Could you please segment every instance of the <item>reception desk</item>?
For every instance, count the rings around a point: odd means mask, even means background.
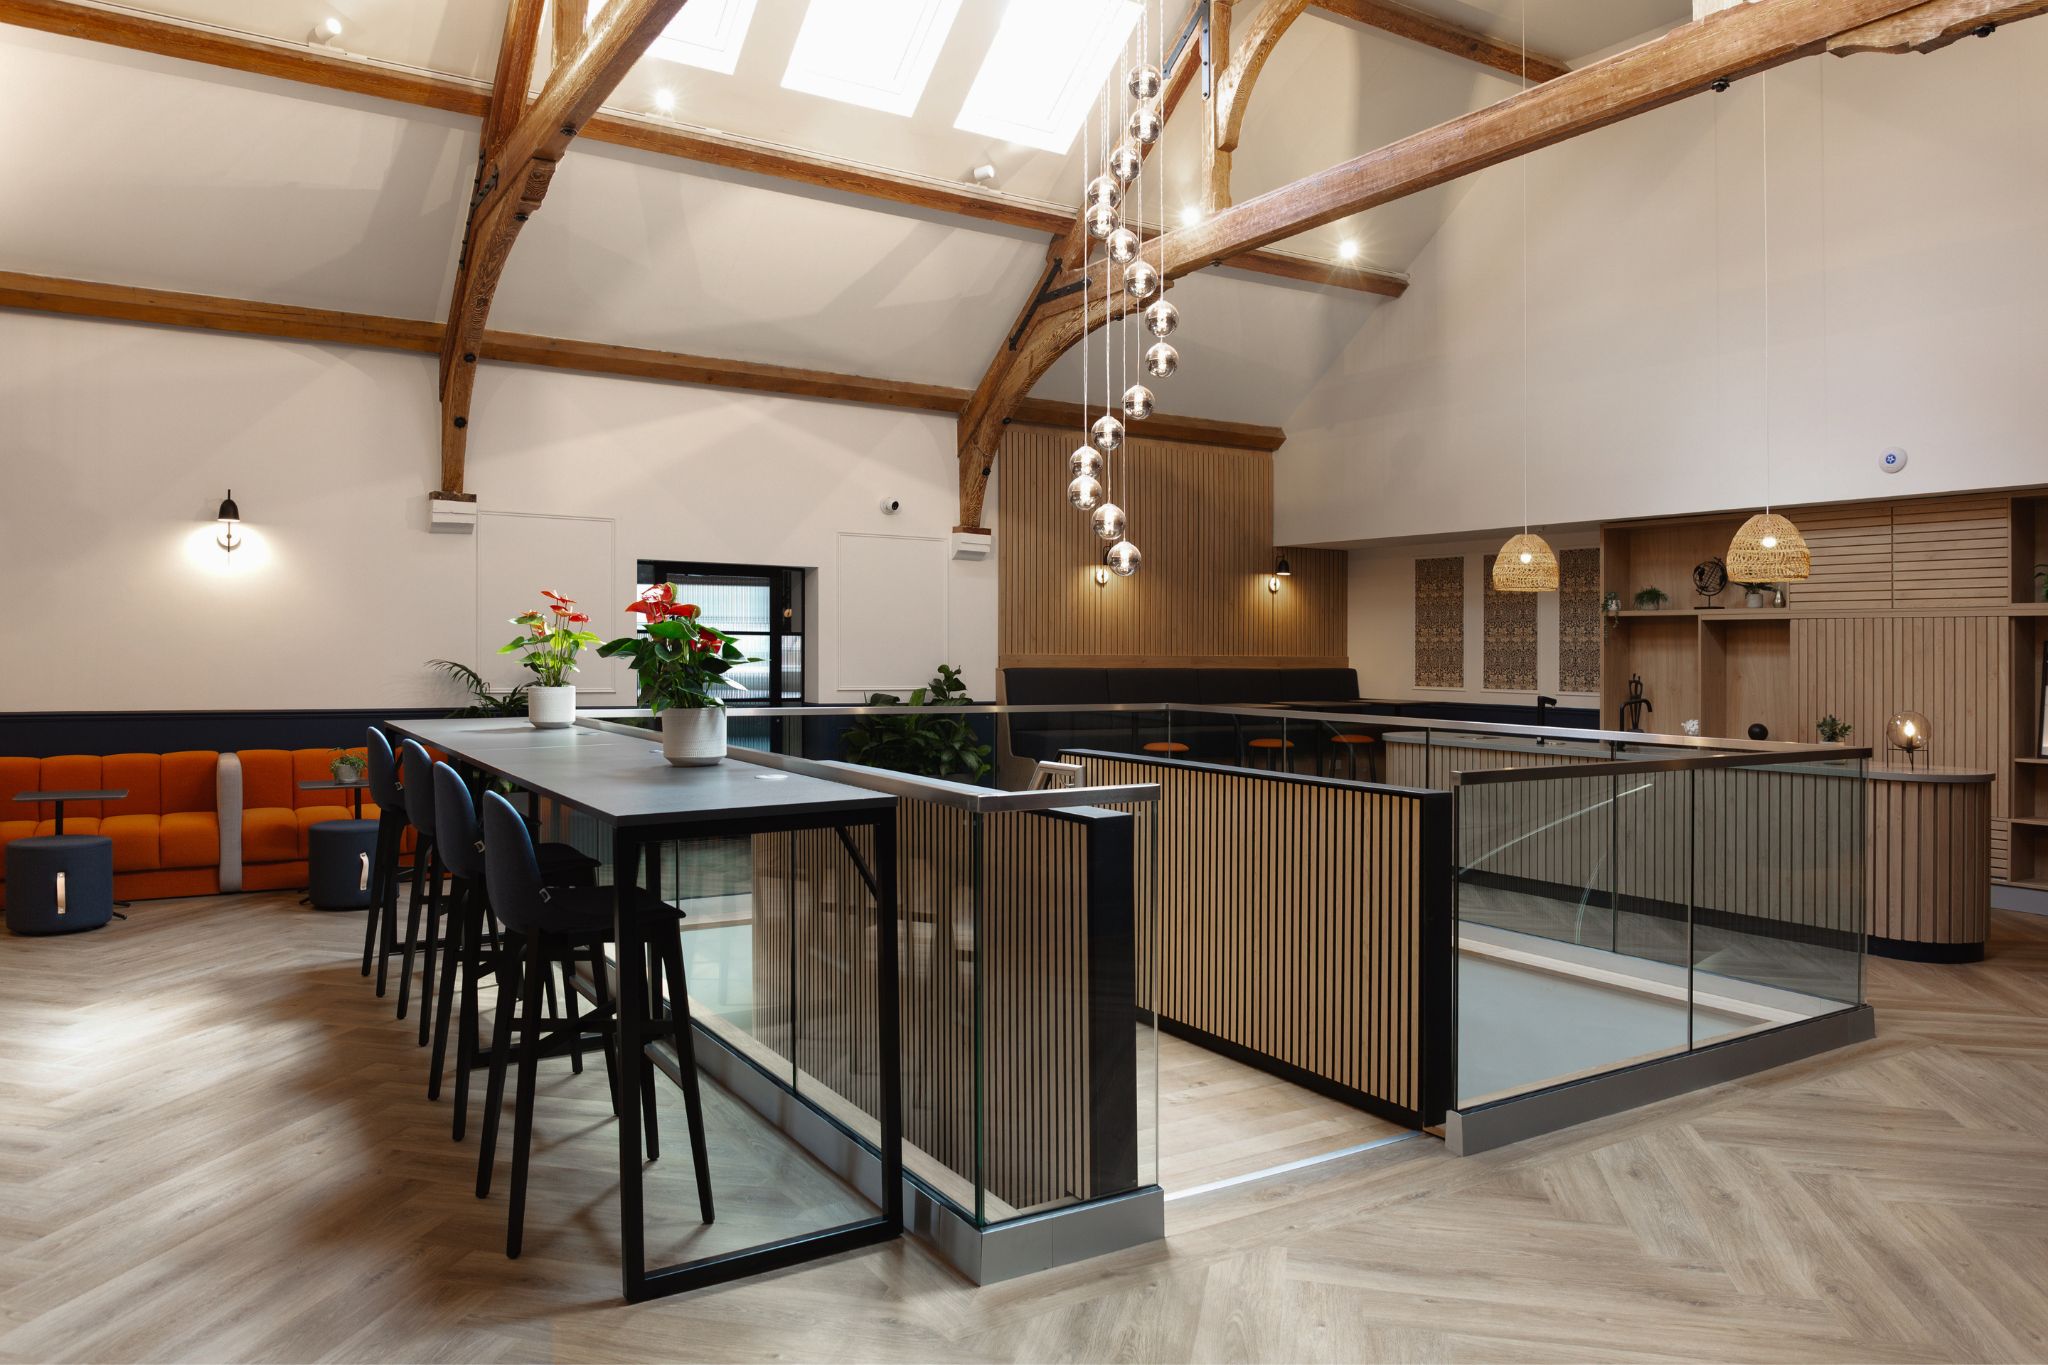
[[[1837,907],[1785,903],[1786,879],[1761,874],[1788,861],[1781,846],[1804,837],[1801,826],[1840,808],[1817,784],[1842,782],[1846,772],[1821,763],[1723,771],[1715,781],[1773,785],[1755,800],[1709,803],[1720,823],[1698,829],[1677,785],[1644,782],[1616,803],[1613,822],[1586,817],[1586,808],[1608,798],[1593,782],[1518,783],[1491,791],[1486,800],[1518,803],[1516,810],[1487,812],[1499,827],[1511,829],[1578,827],[1578,837],[1549,837],[1489,852],[1488,875],[1553,885],[1606,886],[1621,898],[1669,906],[1693,904],[1790,929],[1856,924]],[[1924,764],[1909,768],[1872,762],[1865,767],[1865,864],[1860,921],[1870,953],[1938,963],[1981,960],[1990,923],[1991,772]],[[1611,759],[1604,745],[1476,737],[1395,732],[1384,735],[1388,781],[1399,785],[1450,788],[1458,772],[1507,766],[1568,768]],[[1626,846],[1615,870],[1601,861],[1610,836]],[[1701,850],[1698,882],[1690,882],[1688,851]],[[1728,820],[1723,808],[1746,806],[1757,818]],[[1817,793],[1811,802],[1794,794],[1803,787]]]

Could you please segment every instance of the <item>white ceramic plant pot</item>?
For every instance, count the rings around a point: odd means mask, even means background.
[[[727,746],[727,717],[723,707],[666,709],[661,714],[663,755],[670,764],[677,766],[707,766],[717,764],[725,758]]]
[[[1750,591],[1745,594],[1745,606],[1750,609],[1762,609],[1765,605],[1765,595],[1759,591]]]
[[[552,687],[532,686],[527,692],[530,723],[536,728],[546,729],[571,727],[575,721],[576,706],[575,701],[576,689],[573,683]]]

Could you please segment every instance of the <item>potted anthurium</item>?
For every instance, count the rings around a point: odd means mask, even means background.
[[[575,657],[584,646],[597,644],[600,637],[584,628],[591,618],[575,609],[575,601],[545,588],[540,594],[548,601],[543,608],[522,613],[510,622],[523,628],[522,634],[501,647],[499,654],[521,654],[521,664],[535,675],[535,683],[527,688],[528,719],[535,728],[566,728],[575,722],[575,686],[566,679],[576,670]]]
[[[702,621],[698,605],[677,602],[674,584],[666,583],[650,587],[624,609],[645,619],[642,632],[605,643],[597,649],[601,657],[627,656],[636,675],[638,700],[661,719],[664,758],[675,766],[707,766],[723,761],[727,746],[725,704],[713,689],[732,686],[722,677],[736,665],[759,661],[743,655],[732,637]]]

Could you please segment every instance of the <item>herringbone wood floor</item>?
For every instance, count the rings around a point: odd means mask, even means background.
[[[1030,1359],[2044,1360],[2048,1343],[2048,921],[1999,916],[1992,962],[1964,968],[1872,963],[1881,1037],[1872,1044],[1485,1157],[1456,1160],[1426,1139],[1172,1204],[1170,1242],[985,1290],[968,1287],[908,1242],[726,1289],[631,1308],[619,1304],[612,1246],[612,1141],[598,1076],[550,1080],[526,1258],[502,1258],[502,1195],[481,1204],[468,1192],[474,1147],[448,1141],[445,1105],[423,1099],[421,1053],[355,973],[360,919],[300,911],[287,896],[141,904],[132,922],[71,940],[0,940],[0,1349],[7,1359]]]

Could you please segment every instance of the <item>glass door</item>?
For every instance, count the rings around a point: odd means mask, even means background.
[[[797,568],[667,561],[639,561],[638,574],[640,589],[663,582],[676,584],[679,597],[702,607],[704,622],[733,636],[743,653],[762,662],[737,666],[726,677],[737,690],[727,695],[728,706],[803,704],[805,686],[803,570]]]

